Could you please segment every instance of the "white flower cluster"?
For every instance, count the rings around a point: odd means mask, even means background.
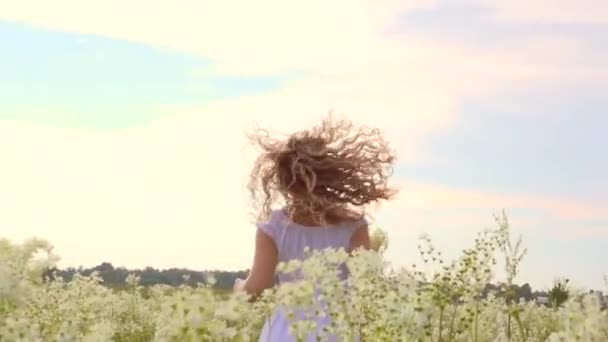
[[[77,276],[71,281],[43,280],[42,272],[57,261],[49,244],[40,240],[32,240],[20,245],[0,239],[0,341],[256,341],[266,320],[276,308],[282,308],[293,321],[291,332],[300,339],[315,331],[322,342],[328,333],[352,342],[357,336],[366,341],[608,341],[608,310],[602,310],[596,296],[572,296],[563,306],[545,307],[483,293],[484,287],[492,278],[496,252],[505,252],[508,285],[515,278],[519,263],[526,252],[520,250],[520,241],[511,245],[507,221],[504,216],[498,219],[498,229],[480,234],[471,248],[465,250],[458,260],[446,263],[427,237],[423,237],[419,246],[424,265],[394,270],[381,257],[388,243],[387,235],[379,229],[372,233],[373,251],[361,251],[352,256],[340,249],[309,253],[309,259],[279,265],[280,272],[300,272],[302,281],[285,284],[269,290],[253,300],[242,293],[222,292],[212,287],[213,279],[196,287],[140,286],[138,277],[128,276],[126,289],[118,291],[105,287],[98,276]],[[346,280],[340,280],[341,266],[345,264],[350,274]],[[329,319],[330,324],[318,330],[316,323],[320,319]]]

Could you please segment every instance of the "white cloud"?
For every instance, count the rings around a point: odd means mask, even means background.
[[[171,48],[212,58],[218,62],[222,71],[236,74],[268,72],[315,65],[315,69],[332,70],[348,67],[362,67],[369,55],[387,43],[378,39],[378,33],[399,11],[431,5],[434,1],[426,0],[384,1],[354,0],[289,2],[277,0],[245,1],[234,0],[218,1],[183,0],[168,2],[155,2],[136,0],[126,2],[117,0],[84,2],[75,0],[61,0],[47,3],[30,0],[16,2],[0,0],[0,18],[31,23],[54,29],[101,35]]]
[[[307,127],[323,115],[322,100],[296,87],[278,94],[221,102],[205,108],[171,108],[176,114],[145,127],[109,132],[76,130],[23,123],[0,122],[0,153],[3,157],[3,175],[0,179],[0,207],[4,208],[0,220],[3,236],[19,240],[32,236],[48,238],[69,265],[93,265],[105,260],[133,267],[152,265],[160,267],[182,266],[196,268],[225,268],[248,267],[254,230],[247,216],[249,207],[243,185],[253,157],[251,150],[246,149],[244,130],[250,122],[255,121],[273,129],[288,131]],[[391,108],[373,108],[373,102],[355,102],[369,107],[349,115],[357,121],[387,129],[396,141],[403,142],[421,134],[415,130],[431,125],[434,118],[403,113],[392,120],[393,112],[386,112]],[[398,139],[399,130],[389,129],[396,122],[410,128],[411,137]],[[379,114],[372,120],[366,109],[377,109]],[[266,111],[250,112],[250,108],[264,108]]]
[[[1,16],[63,30],[99,34],[169,47],[214,58],[223,69],[239,74],[275,71],[293,67],[305,67],[318,76],[266,95],[219,102],[206,107],[166,108],[176,115],[144,128],[108,133],[94,133],[6,123],[1,126],[0,143],[7,167],[1,181],[5,196],[1,205],[10,213],[0,218],[0,226],[9,227],[9,237],[42,236],[52,240],[69,263],[97,263],[101,257],[135,266],[150,264],[161,266],[218,267],[248,266],[252,229],[245,216],[246,200],[242,192],[243,175],[250,166],[251,155],[243,155],[244,135],[242,130],[248,122],[255,121],[271,128],[288,131],[308,126],[332,107],[357,121],[387,129],[400,146],[402,154],[410,158],[415,150],[408,145],[436,125],[444,124],[453,111],[449,99],[425,73],[424,62],[411,48],[394,47],[377,37],[377,32],[395,7],[372,6],[367,2],[349,2],[311,3],[305,8],[283,8],[282,2],[256,2],[255,8],[244,8],[246,3],[217,3],[213,6],[197,2],[173,3],[167,8],[155,7],[148,2],[89,4],[85,7],[81,2],[65,1],[48,6],[21,2],[5,6]],[[239,252],[223,258],[227,249]],[[84,242],[93,244],[83,248],[78,246]]]
[[[409,210],[447,210],[456,209],[460,210],[473,209],[485,209],[489,213],[503,209],[526,209],[556,220],[585,220],[601,218],[608,209],[608,204],[597,201],[581,201],[537,195],[510,193],[503,193],[499,194],[490,192],[469,190],[465,189],[428,184],[401,182],[400,186],[403,190],[398,199],[387,205],[387,210],[398,210],[403,207]]]
[[[77,131],[24,124],[3,123],[0,127],[0,151],[3,156],[3,176],[0,180],[2,191],[0,202],[3,212],[0,221],[3,236],[19,239],[34,235],[51,239],[68,264],[94,264],[106,259],[131,266],[156,265],[160,266],[227,267],[242,265],[245,259],[235,253],[223,258],[226,251],[249,250],[252,230],[246,221],[240,189],[242,165],[232,145],[227,147],[230,153],[214,143],[214,137],[226,131],[216,122],[217,134],[210,133],[202,125],[191,126],[187,120],[183,125],[100,133]]]
[[[498,10],[499,17],[506,20],[547,22],[564,23],[577,23],[604,24],[608,23],[608,2],[601,0],[533,0],[535,1],[521,0],[498,1],[494,0],[480,0],[480,2]]]
[[[440,102],[424,112],[451,108],[456,98],[465,95],[490,95],[502,87],[520,86],[531,81],[554,83],[559,80],[603,78],[608,72],[578,63],[581,52],[577,43],[568,40],[532,39],[511,50],[480,51],[473,46],[453,46],[442,40],[433,42],[414,36],[386,34],[387,27],[408,24],[399,22],[399,14],[410,10],[438,6],[435,0],[324,1],[318,0],[295,3],[276,0],[248,1],[229,0],[219,2],[187,0],[160,3],[138,0],[124,2],[116,0],[83,2],[74,0],[61,0],[45,3],[27,0],[17,2],[0,0],[0,19],[21,21],[52,29],[100,35],[174,49],[212,59],[220,72],[243,76],[250,74],[270,74],[291,70],[308,72],[316,80],[300,91],[321,92],[330,104],[348,102],[354,99],[388,107],[394,112],[403,97]],[[514,1],[512,7],[534,10],[534,6],[515,5],[521,1]],[[502,5],[492,3],[488,5],[510,8],[506,3]],[[396,98],[400,100],[396,105],[390,102]]]
[[[19,240],[33,235],[47,238],[54,243],[67,264],[95,264],[105,260],[129,266],[154,265],[160,267],[180,266],[196,268],[218,267],[225,268],[247,267],[252,249],[253,228],[248,217],[248,202],[242,186],[253,156],[246,148],[243,130],[248,122],[255,120],[279,130],[301,129],[316,120],[305,114],[314,111],[314,101],[297,101],[287,92],[282,96],[254,97],[248,100],[236,100],[188,111],[156,122],[148,127],[108,132],[95,132],[18,123],[0,122],[0,153],[3,157],[3,175],[0,179],[0,207],[4,209],[0,219],[3,236]],[[517,195],[501,195],[421,184],[403,183],[403,191],[396,201],[384,206],[384,213],[402,213],[407,210],[484,208],[488,214],[465,217],[471,228],[465,235],[482,228],[477,222],[491,222],[490,213],[503,207],[515,206],[535,209],[556,218],[585,218],[605,212],[606,208],[589,204]],[[398,226],[387,227],[397,239],[396,244],[405,243],[400,230],[419,231],[438,224],[431,218],[405,216]],[[388,129],[394,141],[404,145],[410,136],[398,137],[399,130],[389,128],[395,122],[382,115],[368,116],[363,112],[355,112],[355,120]],[[429,127],[421,117],[403,115],[396,126],[410,128],[412,136],[417,136],[416,127]],[[264,107],[269,111],[252,114],[246,111],[249,106],[256,108]],[[462,229],[457,235],[462,239]]]

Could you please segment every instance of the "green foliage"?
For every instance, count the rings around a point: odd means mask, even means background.
[[[548,293],[549,301],[553,307],[560,307],[568,300],[569,296],[569,290],[568,286],[569,282],[569,279],[557,279],[554,284],[554,286],[550,289]]]
[[[60,277],[69,282],[76,274],[88,276],[95,273],[102,279],[102,284],[114,288],[119,288],[124,284],[126,279],[129,274],[133,274],[140,277],[140,282],[141,286],[167,285],[175,287],[183,285],[189,285],[194,286],[198,283],[203,283],[208,275],[212,274],[216,280],[214,287],[221,289],[231,289],[236,278],[246,278],[248,271],[222,271],[218,270],[208,271],[195,271],[186,269],[174,268],[164,270],[160,270],[150,267],[139,269],[130,270],[122,267],[115,267],[110,263],[104,262],[99,265],[91,268],[70,268],[64,269],[50,268],[44,272],[44,278],[51,279],[54,277]]]

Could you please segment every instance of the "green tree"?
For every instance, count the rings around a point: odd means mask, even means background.
[[[554,284],[554,286],[550,289],[548,293],[549,301],[553,307],[557,308],[561,306],[568,300],[569,296],[569,290],[568,286],[569,282],[569,279],[557,279]]]

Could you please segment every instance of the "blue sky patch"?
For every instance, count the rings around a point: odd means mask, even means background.
[[[11,48],[3,50],[0,58],[0,120],[12,120],[90,129],[115,129],[143,125],[161,115],[167,115],[158,109],[161,105],[205,104],[212,101],[259,94],[279,89],[295,75],[248,76],[244,77],[223,75],[213,70],[213,62],[208,59],[133,43],[90,35],[39,30],[29,26],[0,21],[0,43]]]

